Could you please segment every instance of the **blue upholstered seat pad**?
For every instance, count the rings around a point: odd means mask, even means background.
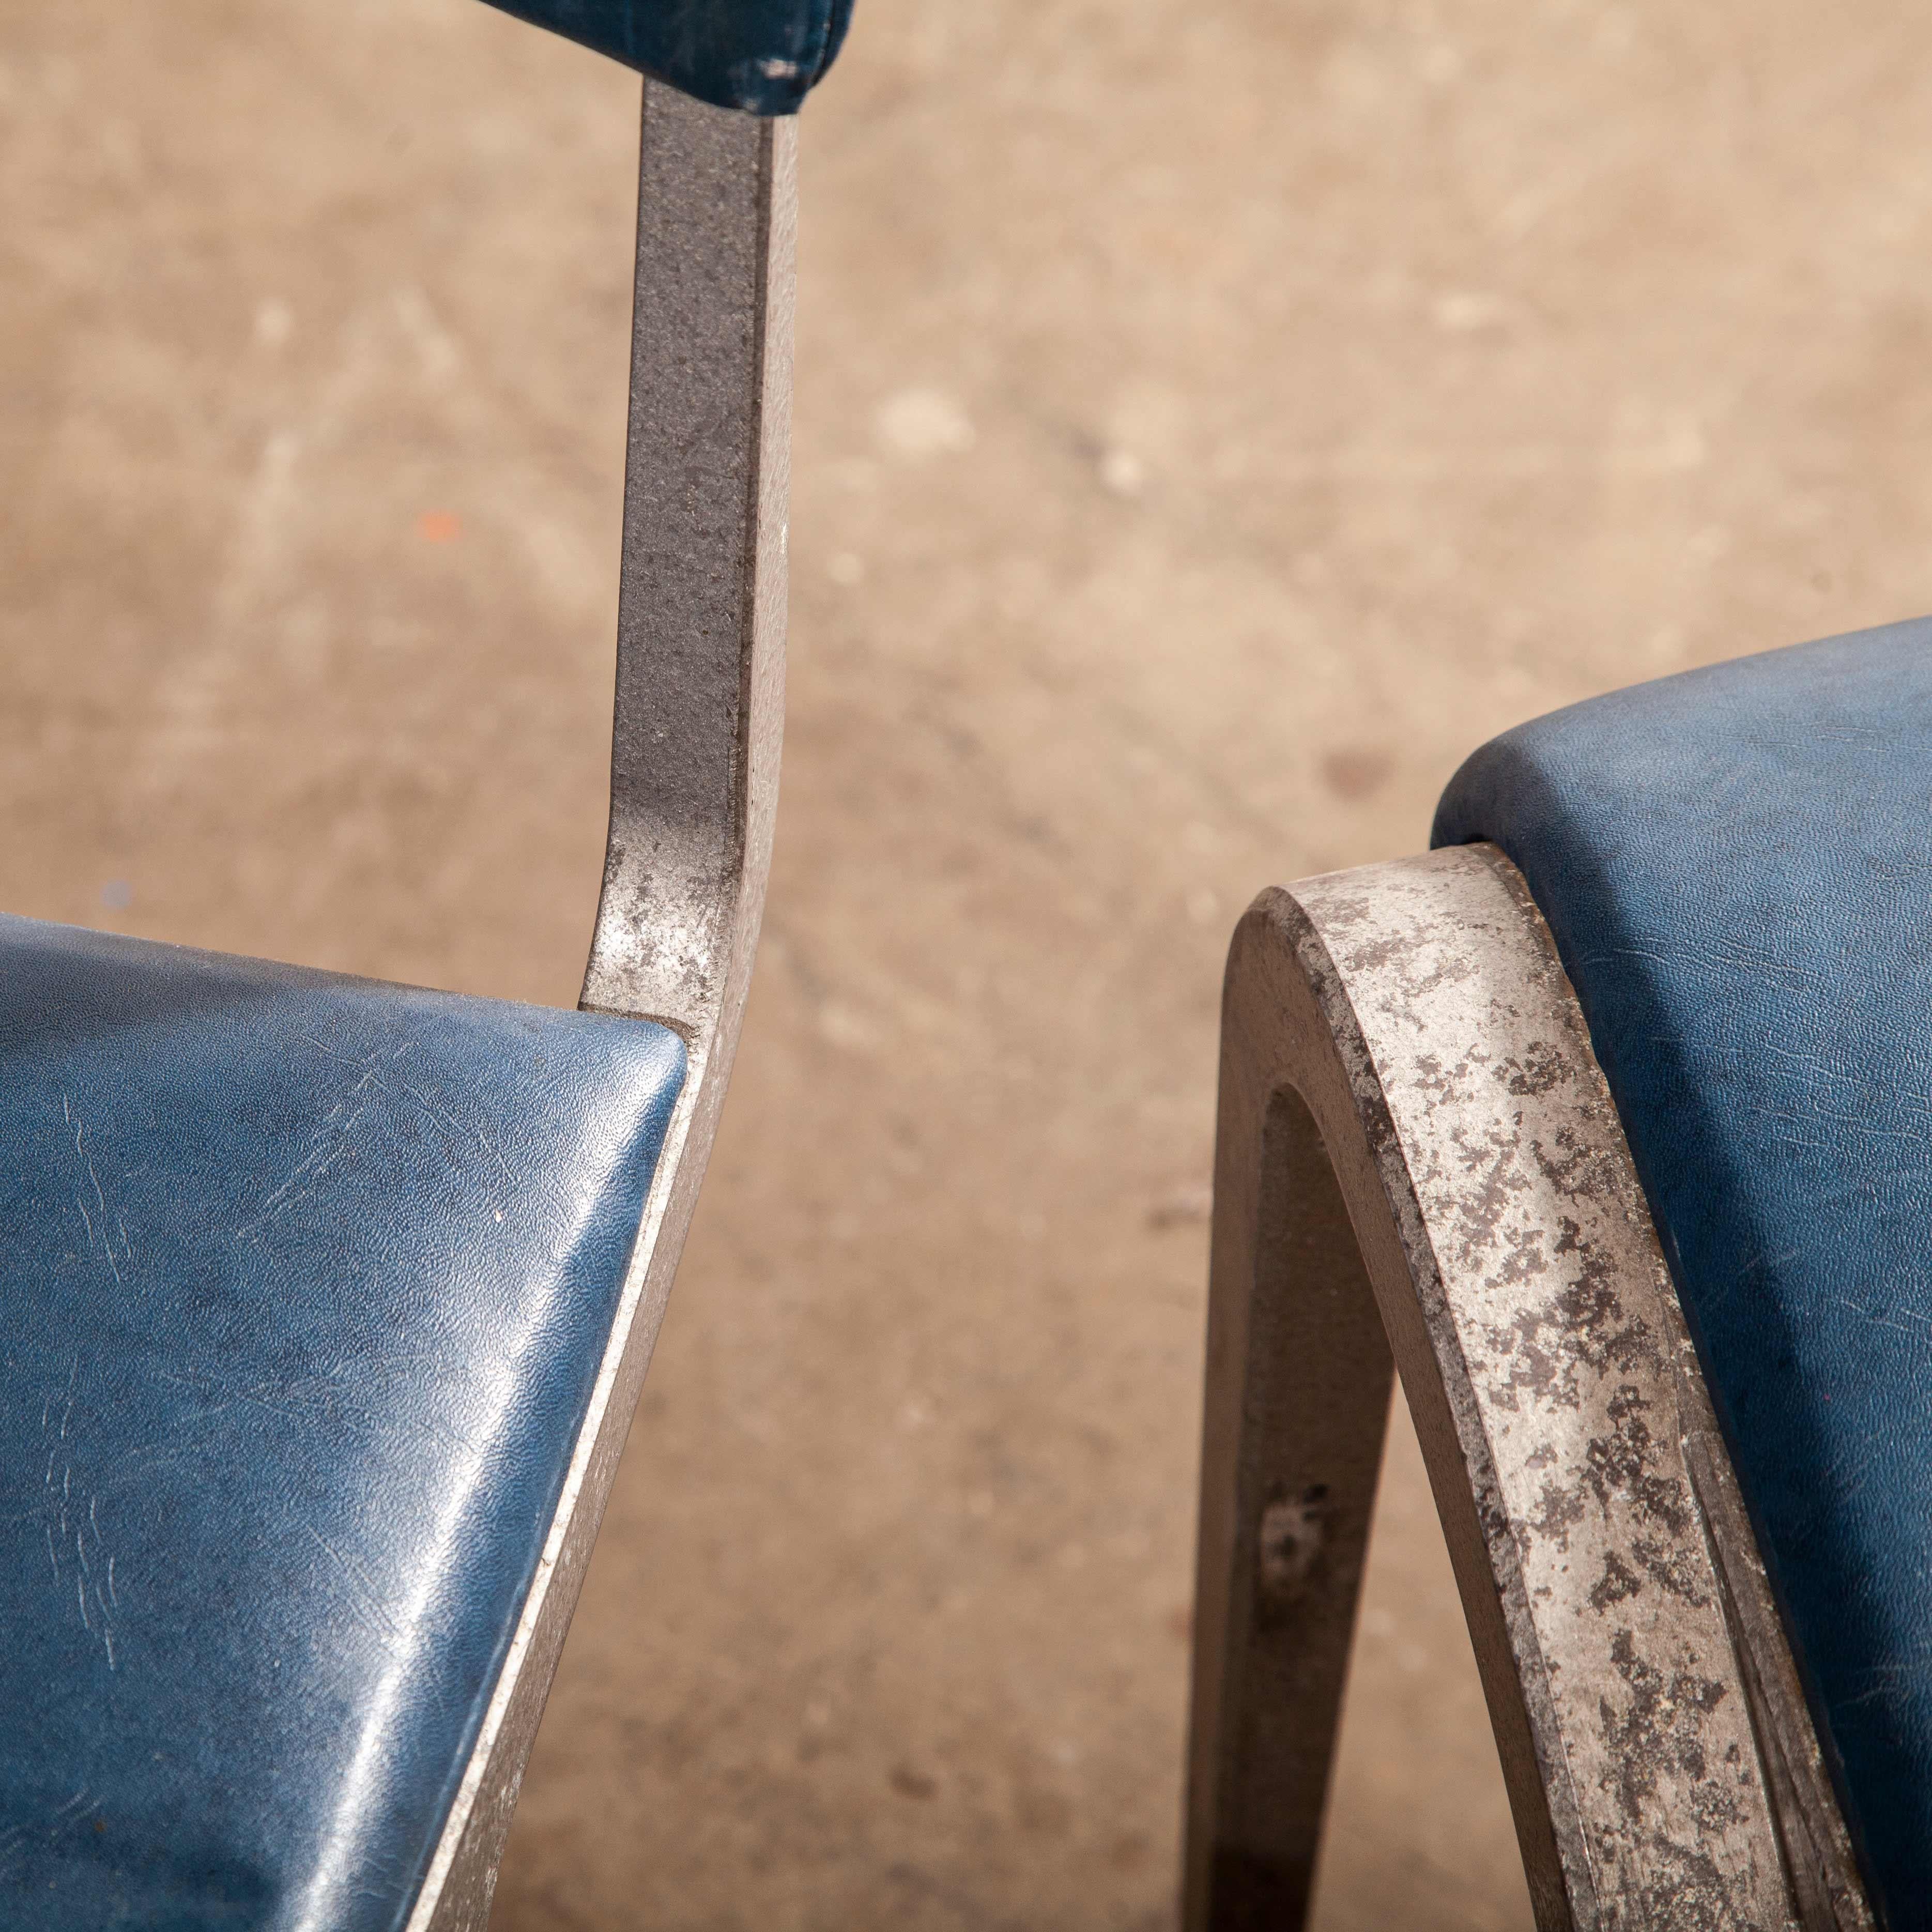
[[[1932,622],[1918,622],[1739,660],[1602,698],[1518,728],[1477,752],[1448,788],[1436,824],[1437,844],[1493,839],[1524,872],[1574,982],[1698,1342],[1802,1664],[1841,1764],[1850,1813],[1896,1932],[1932,1927]]]
[[[415,1898],[534,1574],[602,1355],[684,1064],[680,1042],[660,1027],[388,986],[7,918],[0,920],[0,1922],[10,1928],[271,1928],[394,1932]]]
[[[849,25],[853,0],[491,0],[508,12],[563,34],[713,104],[766,115],[793,113],[832,64]]]

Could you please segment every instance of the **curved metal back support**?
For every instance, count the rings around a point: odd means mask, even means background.
[[[518,1789],[655,1340],[715,1131],[748,986],[772,843],[782,724],[796,187],[796,123],[716,109],[649,81],[644,88],[638,254],[610,825],[602,893],[581,1004],[586,1009],[662,1021],[685,1038],[689,1065],[592,1399],[539,1570],[415,1912],[409,1932],[482,1932]]]
[[[1805,1932],[1872,1932],[1873,1916],[1616,1113],[1556,947],[1519,874],[1492,847],[1463,846],[1264,893],[1240,923],[1231,950],[1224,999],[1183,1916],[1184,1932],[1285,1932],[1305,1922],[1394,1370],[1401,1374],[1454,1562],[1514,1811],[1538,1925],[1546,1932],[1695,1932],[1721,1925]]]

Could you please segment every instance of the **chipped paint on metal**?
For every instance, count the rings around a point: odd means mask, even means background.
[[[1708,1534],[1686,1458],[1687,1435],[1708,1435],[1708,1403],[1615,1112],[1568,980],[1518,875],[1491,848],[1470,848],[1304,882],[1291,890],[1328,958],[1297,947],[1312,980],[1333,976],[1324,1007],[1353,1016],[1336,1039],[1366,1126],[1385,1117],[1406,1180],[1390,1196],[1475,1496],[1559,1842],[1588,1868],[1565,1874],[1575,1922],[1606,1928],[1769,1928],[1796,1926],[1764,1770]]]

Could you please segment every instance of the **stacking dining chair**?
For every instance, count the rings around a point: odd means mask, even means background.
[[[796,108],[837,52],[850,0],[520,0],[510,8],[644,70],[640,211],[609,844],[581,1010],[573,1013],[394,986],[10,918],[0,920],[0,1923],[14,1931],[451,1932],[483,1926],[508,1817],[687,1228],[730,1065],[759,925],[779,757]]]
[[[1932,620],[1725,663],[1589,701],[1509,731],[1467,761],[1441,801],[1432,853],[1264,892],[1234,935],[1225,989],[1184,1906],[1188,1932],[1299,1925],[1306,1907],[1391,1384],[1399,1370],[1424,1450],[1482,1676],[1540,1927],[1854,1930],[1932,1928]]]

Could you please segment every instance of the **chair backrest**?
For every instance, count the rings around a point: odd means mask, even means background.
[[[713,105],[766,116],[792,114],[836,58],[850,17],[853,0],[490,0],[504,10],[595,49]]]

